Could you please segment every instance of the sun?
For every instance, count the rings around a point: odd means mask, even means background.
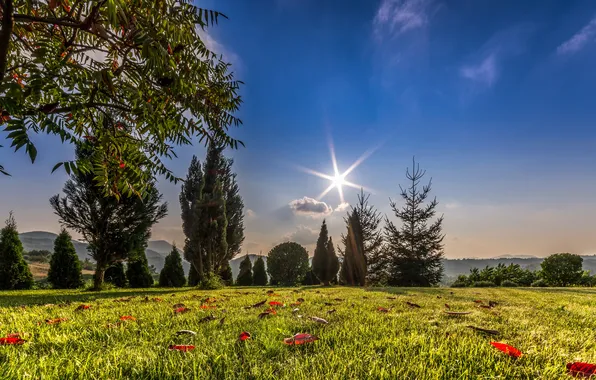
[[[336,174],[333,178],[332,183],[336,188],[341,189],[342,185],[344,185],[345,184],[344,175],[342,175]]]

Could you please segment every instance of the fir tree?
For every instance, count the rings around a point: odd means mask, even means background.
[[[140,246],[132,253],[130,255],[127,266],[126,275],[130,288],[147,288],[152,286],[154,282],[147,260],[144,246]]]
[[[84,283],[81,270],[81,263],[76,253],[70,234],[63,228],[54,243],[54,251],[51,257],[49,270],[47,280],[55,289],[73,289],[81,287]]]
[[[263,256],[259,255],[253,266],[253,284],[259,286],[263,286],[267,285],[268,281],[267,272],[266,274],[265,264]]]
[[[192,287],[198,286],[200,284],[201,280],[197,271],[194,265],[191,264],[190,267],[188,278],[188,285]]]
[[[442,215],[430,225],[431,220],[435,215],[435,209],[438,204],[436,197],[426,205],[424,204],[430,193],[432,180],[420,189],[419,184],[426,171],[420,170],[418,165],[413,161],[413,171],[406,170],[406,177],[410,182],[410,186],[406,189],[401,188],[401,196],[406,204],[400,209],[395,202],[391,201],[390,205],[396,217],[402,221],[402,226],[399,230],[391,221],[387,220],[385,231],[387,242],[387,252],[389,264],[389,273],[388,284],[394,286],[431,286],[439,283],[443,272],[442,260],[444,256],[443,252]]]
[[[233,276],[232,269],[229,263],[229,261],[220,271],[218,275],[221,279],[221,280],[226,286],[230,286],[233,285],[234,279],[233,281]]]
[[[317,242],[312,262],[312,271],[320,281],[327,287],[334,278],[335,278],[339,269],[339,262],[335,252],[332,240],[329,236],[325,220],[323,221]]]
[[[163,268],[161,272],[160,271],[159,284],[162,287],[180,287],[184,286],[186,282],[186,278],[184,272],[182,264],[182,260],[179,252],[175,246],[174,246],[171,252],[165,259],[165,263]]]
[[[356,211],[353,209],[346,221],[347,225],[347,234],[344,240],[345,244],[340,272],[340,277],[345,285],[357,285],[364,286],[366,283],[366,259],[364,254],[364,250],[362,228],[360,223],[360,219]]]
[[[104,281],[112,284],[117,287],[123,288],[127,286],[127,280],[124,266],[123,262],[118,262],[113,264],[105,270]]]
[[[0,290],[30,289],[34,283],[33,277],[28,266],[23,257],[23,249],[22,244],[19,238],[16,222],[11,211],[7,220],[6,225],[0,232]]]
[[[240,263],[239,274],[238,273],[236,284],[240,286],[249,286],[253,285],[252,264],[248,254],[244,258]]]

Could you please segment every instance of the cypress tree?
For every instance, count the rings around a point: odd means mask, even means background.
[[[268,284],[268,279],[265,267],[263,256],[259,255],[253,266],[253,284],[259,286],[264,286]]]
[[[391,221],[387,220],[385,231],[387,239],[387,259],[389,263],[389,273],[388,284],[394,286],[431,286],[439,283],[443,272],[442,260],[444,255],[443,251],[442,216],[433,222],[429,223],[436,213],[435,209],[438,204],[436,197],[425,206],[424,202],[428,198],[431,187],[432,180],[420,189],[419,184],[426,171],[420,171],[414,160],[412,173],[406,170],[406,177],[410,182],[410,186],[406,189],[402,189],[401,196],[405,204],[400,210],[395,202],[391,201],[390,205],[396,217],[402,221],[402,227],[398,229]]]
[[[55,289],[73,289],[81,287],[84,283],[81,270],[81,263],[76,253],[70,234],[63,228],[54,243],[54,251],[51,257],[49,270],[47,280]]]
[[[248,255],[248,253],[240,263],[239,273],[237,279],[236,284],[240,286],[249,286],[253,285],[252,264]]]
[[[153,277],[151,274],[146,256],[144,247],[141,246],[135,250],[135,252],[131,253],[127,266],[126,275],[130,288],[147,288],[153,285],[154,281]]]
[[[317,241],[312,262],[312,270],[319,280],[325,285],[329,285],[330,276],[329,272],[328,263],[329,261],[327,257],[327,244],[329,239],[328,235],[328,231],[325,220],[323,220],[320,231]]]
[[[117,287],[123,288],[127,286],[127,280],[126,276],[123,262],[117,262],[106,269],[104,276],[104,282],[108,282]]]
[[[160,274],[159,281],[159,285],[163,287],[180,287],[184,286],[186,282],[186,278],[184,272],[182,264],[182,260],[179,252],[175,246],[174,246],[170,254],[166,257],[164,266]]]
[[[223,266],[219,273],[219,276],[224,284],[227,286],[229,286],[233,285],[233,276],[232,269],[229,263],[229,261],[227,264]]]
[[[340,278],[345,285],[357,285],[364,286],[366,283],[366,259],[364,253],[364,249],[362,229],[359,216],[356,210],[353,209],[346,221],[347,227],[347,234],[343,240],[345,245],[343,256],[343,260],[341,265]]]
[[[331,236],[328,241],[326,249],[327,251],[327,264],[328,272],[327,270],[328,280],[329,283],[337,283],[337,275],[340,268],[339,264],[339,260],[336,254],[334,245]]]
[[[5,290],[29,289],[33,286],[34,282],[32,275],[28,266],[23,257],[23,249],[22,244],[19,238],[16,222],[11,211],[7,220],[6,225],[0,232],[0,289]]]
[[[199,274],[194,265],[191,262],[188,278],[188,285],[192,287],[198,286],[201,281]]]

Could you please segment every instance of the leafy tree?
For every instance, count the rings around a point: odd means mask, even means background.
[[[50,266],[47,278],[48,282],[56,289],[73,289],[81,287],[84,283],[81,271],[81,264],[73,244],[70,234],[63,228],[55,240],[54,245],[54,252],[51,257]]]
[[[76,171],[71,174],[71,178],[66,183],[63,190],[64,198],[56,195],[49,200],[54,212],[59,216],[61,225],[78,232],[89,242],[89,249],[91,257],[96,261],[96,266],[94,278],[94,288],[99,291],[104,280],[104,273],[109,266],[117,262],[126,260],[129,254],[145,244],[149,238],[151,227],[167,214],[167,203],[160,204],[162,196],[152,183],[143,196],[125,196],[118,199],[114,197],[106,197],[99,187],[95,186],[93,174],[87,174]],[[96,154],[96,148],[89,144],[82,144],[77,147],[77,157],[87,157]]]
[[[95,182],[103,187],[106,193],[113,196],[130,195],[137,191],[144,192],[154,175],[160,174],[173,181],[178,180],[162,161],[162,157],[173,157],[175,145],[191,144],[192,137],[197,136],[203,141],[213,141],[236,148],[240,142],[231,138],[228,132],[230,126],[238,126],[242,122],[233,115],[242,101],[237,93],[240,84],[229,70],[229,65],[207,48],[199,33],[217,23],[220,13],[194,7],[192,0],[136,1],[80,0],[70,6],[66,0],[37,1],[2,0],[0,5],[3,16],[0,34],[0,92],[0,120],[17,150],[24,147],[33,162],[38,152],[28,133],[46,133],[57,135],[64,141],[74,143],[84,138],[93,141],[99,154],[64,163],[67,174],[76,168],[87,173],[93,173]],[[116,173],[113,169],[123,165],[123,170]]]
[[[51,258],[52,252],[51,252],[47,250],[30,250],[32,251],[25,252],[23,256],[26,262],[32,262],[47,263],[49,262]]]
[[[304,247],[294,242],[285,242],[276,246],[268,253],[267,260],[267,271],[270,277],[272,285],[277,284],[281,284],[287,286],[291,286],[301,281],[309,270],[309,264],[308,253]]]
[[[364,247],[363,230],[360,222],[361,218],[356,210],[352,210],[346,220],[347,228],[347,235],[342,238],[345,245],[343,253],[343,258],[340,269],[340,278],[342,283],[348,285],[356,285],[365,286],[367,274],[366,259],[364,252]]]
[[[34,282],[32,275],[28,266],[23,257],[23,249],[22,244],[19,238],[16,222],[11,211],[7,220],[5,227],[0,230],[0,290],[7,290],[29,289],[33,286]]]
[[[126,275],[130,288],[146,288],[150,287],[154,284],[154,280],[150,270],[146,256],[144,245],[141,245],[131,253],[128,260],[127,265]]]
[[[117,287],[123,288],[127,286],[127,280],[125,272],[124,264],[120,261],[113,264],[105,270],[104,281],[112,284]]]
[[[263,286],[267,285],[268,281],[267,273],[265,267],[265,263],[263,259],[263,256],[259,255],[252,268],[253,272],[253,284],[257,286]]]
[[[197,271],[195,267],[191,264],[188,277],[188,285],[192,287],[198,286],[200,282],[200,279]]]
[[[178,249],[174,246],[171,252],[165,259],[165,263],[163,268],[160,274],[159,281],[159,285],[163,287],[180,287],[184,286],[186,282],[186,278],[184,272],[182,264],[182,260]]]
[[[582,267],[583,259],[581,256],[569,253],[558,253],[549,256],[542,261],[541,266],[541,276],[550,286],[567,286],[577,284],[580,280],[583,274]]]
[[[236,284],[240,286],[249,286],[253,285],[252,263],[248,254],[247,254],[244,259],[240,262],[239,273],[237,277]]]
[[[443,249],[442,216],[429,225],[429,223],[436,213],[435,209],[438,204],[436,197],[426,205],[424,204],[430,193],[432,180],[425,186],[419,189],[420,181],[426,172],[420,170],[414,160],[411,174],[408,168],[405,174],[411,185],[406,189],[400,188],[405,205],[400,209],[393,200],[390,204],[396,217],[402,221],[402,227],[399,229],[387,218],[385,231],[389,264],[389,275],[388,284],[394,286],[431,286],[439,283],[443,272],[442,260],[444,256]]]
[[[234,279],[233,281],[233,276],[232,269],[228,262],[220,271],[219,274],[218,274],[222,281],[226,286],[230,286],[233,285]]]

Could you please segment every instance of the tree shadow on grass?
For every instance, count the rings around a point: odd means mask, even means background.
[[[101,299],[113,299],[133,296],[146,297],[144,296],[152,297],[161,295],[182,293],[195,290],[195,288],[165,289],[155,289],[149,288],[147,289],[111,290],[99,291],[84,291],[60,294],[58,290],[47,291],[15,292],[8,291],[3,293],[0,297],[0,307],[5,306],[11,306],[26,305],[28,306],[50,304],[57,304],[67,302],[84,302],[93,301]]]

